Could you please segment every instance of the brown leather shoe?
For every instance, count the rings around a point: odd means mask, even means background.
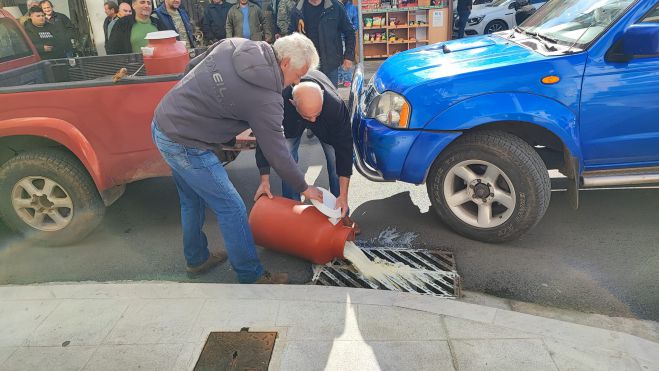
[[[361,234],[361,230],[358,224],[353,221],[352,221],[350,217],[346,215],[347,216],[343,217],[341,221],[342,221],[343,225],[348,227],[353,228],[355,235],[357,235]]]
[[[270,272],[266,271],[259,279],[254,282],[254,284],[285,284],[289,283],[288,274],[286,273],[277,273],[271,274]]]
[[[227,260],[227,254],[224,250],[211,253],[206,261],[200,265],[196,267],[191,267],[187,265],[186,270],[189,274],[197,275],[203,273],[216,266]]]

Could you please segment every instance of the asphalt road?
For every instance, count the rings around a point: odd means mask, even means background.
[[[563,192],[554,192],[548,213],[537,227],[517,241],[498,245],[486,244],[462,238],[446,228],[431,209],[424,187],[400,183],[372,183],[356,174],[351,182],[350,203],[353,217],[362,227],[364,240],[376,239],[385,231],[394,231],[411,246],[453,251],[466,289],[539,304],[610,315],[659,320],[659,190],[583,191],[581,209],[571,210]],[[130,184],[124,196],[108,209],[102,225],[85,240],[73,246],[54,248],[28,246],[0,223],[0,284],[20,284],[55,281],[163,280],[206,282],[236,282],[228,263],[205,275],[192,280],[186,276],[180,243],[181,235],[177,194],[171,178],[157,178]],[[247,152],[228,166],[229,173],[249,209],[258,180],[252,153]],[[264,266],[273,271],[289,271],[294,282],[303,283],[311,278],[311,265],[299,259],[261,250]],[[311,181],[318,176],[316,184],[327,187],[322,151],[315,140],[305,139],[301,148],[302,167]],[[214,216],[209,215],[205,229],[214,248],[221,248],[222,242]],[[279,191],[279,182],[273,179],[273,190]]]

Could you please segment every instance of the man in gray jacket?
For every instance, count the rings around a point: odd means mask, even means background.
[[[198,274],[224,261],[228,254],[211,255],[208,249],[208,241],[202,230],[206,204],[217,217],[231,264],[241,283],[287,283],[287,274],[270,274],[263,269],[256,253],[254,242],[248,223],[246,208],[240,196],[229,179],[224,167],[214,152],[223,143],[229,142],[246,129],[251,128],[267,161],[289,185],[309,199],[323,200],[319,189],[306,184],[304,177],[289,153],[283,132],[282,123],[284,113],[282,91],[284,87],[299,82],[301,77],[318,65],[319,57],[311,41],[299,33],[278,39],[271,47],[268,43],[235,38],[225,39],[215,44],[206,52],[190,62],[189,71],[162,100],[156,109],[152,126],[152,133],[155,144],[170,167],[180,197],[184,252],[189,273]]]

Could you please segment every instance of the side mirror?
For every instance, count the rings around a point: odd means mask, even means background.
[[[645,57],[650,56],[659,56],[659,24],[655,23],[644,23],[632,25],[625,30],[622,39],[622,53],[629,56]]]
[[[509,3],[508,9],[513,9],[517,10],[518,6],[517,2],[515,1],[513,1],[510,5]]]

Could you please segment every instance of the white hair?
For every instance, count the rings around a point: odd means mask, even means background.
[[[297,102],[300,100],[298,96],[301,90],[307,88],[317,92],[322,104],[324,96],[323,97],[323,92],[320,86],[316,83],[312,81],[303,81],[298,84],[293,86],[292,95],[293,99]]]
[[[293,33],[293,34],[277,39],[273,45],[273,47],[276,57],[279,62],[286,58],[289,58],[292,67],[298,69],[308,65],[310,70],[316,69],[319,63],[319,57],[313,42],[305,36],[299,33]]]

